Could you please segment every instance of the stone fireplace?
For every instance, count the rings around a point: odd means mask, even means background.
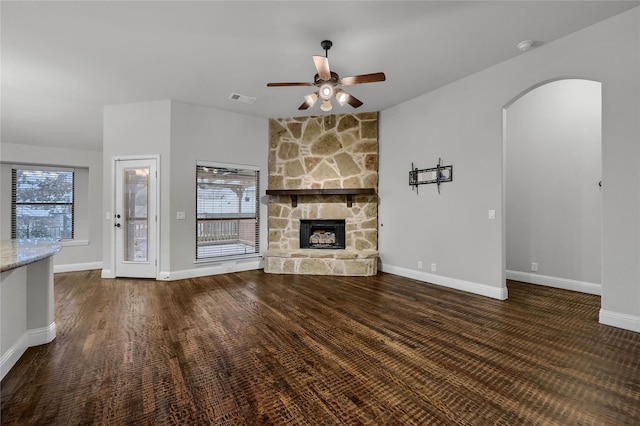
[[[267,192],[269,196],[268,249],[265,254],[265,273],[368,276],[377,274],[377,253],[378,114],[365,113],[270,119],[269,179]],[[315,224],[316,234],[302,235],[306,226],[318,220],[324,221]],[[341,224],[344,237],[332,239],[336,222]],[[304,247],[312,237],[317,242],[310,247]]]

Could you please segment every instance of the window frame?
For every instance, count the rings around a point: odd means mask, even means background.
[[[11,239],[18,239],[18,231],[17,226],[18,218],[17,211],[19,206],[49,205],[54,206],[70,206],[71,222],[71,233],[70,238],[44,237],[26,237],[29,238],[47,238],[56,239],[61,242],[66,243],[74,241],[76,228],[76,211],[75,213],[76,196],[75,192],[76,188],[76,174],[74,168],[65,167],[18,164],[11,165]],[[18,202],[18,188],[17,175],[19,171],[50,172],[54,172],[71,173],[71,201],[45,202]]]
[[[195,247],[195,259],[194,263],[204,263],[217,262],[236,259],[244,259],[260,257],[260,204],[259,200],[260,190],[260,167],[251,165],[216,162],[210,161],[196,160],[195,177],[195,211],[194,215],[195,223],[194,237]],[[253,220],[254,224],[249,227],[252,231],[254,240],[249,243],[253,244],[253,251],[248,253],[232,252],[223,252],[216,254],[202,254],[199,249],[207,245],[198,240],[202,234],[199,228],[206,219],[201,217],[203,207],[200,203],[201,197],[199,177],[202,168],[235,170],[239,172],[250,173],[255,173],[254,181],[255,185],[254,197],[255,204],[253,209],[252,216],[243,215],[241,206],[239,203],[239,210],[233,216],[228,213],[212,212],[207,213],[213,216],[217,215],[220,217],[214,218],[208,218],[208,221],[242,221]],[[225,240],[221,240],[219,245],[224,245]]]

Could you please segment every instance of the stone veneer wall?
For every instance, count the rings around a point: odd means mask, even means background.
[[[269,201],[268,239],[269,247],[265,257],[265,271],[275,273],[329,274],[350,275],[374,275],[377,271],[377,195],[354,195],[352,208],[347,207],[345,196],[298,196],[298,207],[292,207],[290,196],[270,196]],[[378,179],[378,113],[366,113],[270,119],[269,189],[374,188],[377,193]],[[300,250],[299,245],[299,219],[346,219],[346,250]]]

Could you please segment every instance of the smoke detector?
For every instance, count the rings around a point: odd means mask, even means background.
[[[534,42],[531,40],[524,40],[517,45],[517,48],[521,51],[525,52],[529,50],[533,47]]]

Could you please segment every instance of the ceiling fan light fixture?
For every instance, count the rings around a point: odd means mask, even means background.
[[[349,95],[345,92],[342,91],[336,94],[336,98],[340,105],[343,106],[347,102],[348,98]]]
[[[309,107],[313,107],[316,102],[318,98],[318,96],[316,93],[312,93],[305,96],[305,100],[307,103]]]
[[[333,86],[330,84],[326,83],[322,85],[321,84],[319,91],[320,96],[324,101],[328,100],[333,96],[334,92]]]
[[[327,99],[323,101],[320,107],[321,110],[325,112],[328,112],[332,110],[332,105],[329,99]]]

